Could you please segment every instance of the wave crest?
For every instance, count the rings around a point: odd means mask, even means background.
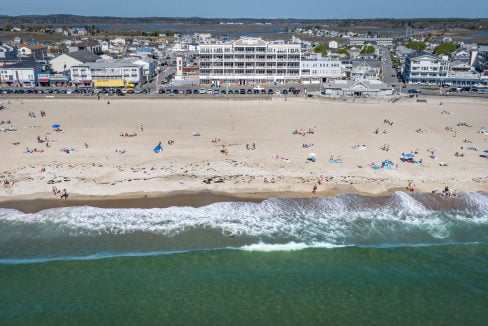
[[[10,209],[0,209],[0,238],[10,237],[14,234],[21,234],[26,237],[59,236],[91,236],[107,234],[113,235],[140,232],[174,236],[191,229],[219,229],[226,236],[249,236],[259,238],[267,243],[271,241],[285,243],[326,243],[332,245],[362,245],[379,244],[430,243],[488,241],[488,195],[479,193],[467,193],[458,198],[445,200],[429,195],[410,195],[400,191],[391,196],[374,198],[352,195],[342,195],[330,198],[296,199],[271,199],[258,203],[216,203],[199,208],[183,207],[173,207],[161,209],[104,209],[89,207],[76,207],[51,209],[32,214],[26,214]]]

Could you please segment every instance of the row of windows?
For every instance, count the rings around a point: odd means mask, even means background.
[[[275,48],[271,47],[265,48],[259,47],[243,48],[239,47],[233,48],[208,48],[202,47],[199,52],[204,54],[217,53],[300,53],[301,49],[297,47],[289,48]]]
[[[215,56],[207,55],[201,55],[200,58],[202,60],[224,60],[222,59],[231,60],[262,60],[266,59],[273,60],[277,59],[281,60],[285,59],[294,60],[299,60],[301,56],[297,55],[243,55],[213,55]]]
[[[222,62],[218,63],[212,62],[214,63],[208,62],[203,62],[199,65],[202,67],[223,67],[221,66],[228,67],[255,67],[253,66],[260,67],[287,67],[285,66],[292,67],[299,67],[301,63],[297,62],[266,62],[268,63],[262,62],[245,62],[247,63],[239,62],[226,62],[222,63]]]
[[[261,69],[253,70],[231,69],[232,70],[214,69],[201,69],[200,72],[202,74],[257,74],[299,74],[300,71],[295,69],[287,70],[286,69],[268,70]]]

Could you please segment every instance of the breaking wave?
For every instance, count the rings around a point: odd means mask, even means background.
[[[190,230],[218,230],[223,237],[250,237],[257,243],[281,244],[286,243],[296,247],[301,243],[308,246],[323,243],[332,246],[406,245],[484,242],[488,242],[488,195],[484,193],[466,193],[454,198],[446,199],[428,194],[409,195],[400,191],[391,196],[374,198],[348,194],[330,198],[294,199],[272,199],[257,203],[238,203],[234,202],[216,203],[199,208],[183,207],[173,207],[161,209],[105,209],[89,207],[75,207],[51,209],[28,215],[14,209],[0,209],[0,243],[22,238],[40,239],[57,237],[99,237],[105,235],[114,236],[141,233],[167,237],[175,237]],[[244,248],[249,250],[258,248],[253,246]]]

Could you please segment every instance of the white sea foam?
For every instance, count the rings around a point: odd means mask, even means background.
[[[239,248],[238,249],[246,251],[259,251],[263,252],[284,251],[293,251],[302,250],[310,248],[325,248],[329,249],[333,248],[346,247],[342,245],[336,245],[328,243],[311,243],[313,244],[291,242],[283,244],[269,244],[260,242],[256,244],[246,245]]]
[[[71,236],[86,235],[121,234],[139,232],[145,232],[173,236],[190,229],[219,229],[226,236],[236,236],[243,235],[265,239],[284,239],[297,242],[293,245],[299,247],[301,243],[326,243],[334,245],[349,245],[377,243],[398,243],[435,240],[446,241],[463,237],[470,241],[488,241],[488,232],[480,231],[480,226],[488,227],[488,197],[484,194],[470,193],[454,200],[470,211],[439,211],[426,207],[422,198],[399,192],[387,198],[374,199],[353,195],[343,195],[331,198],[299,199],[294,200],[280,199],[272,199],[259,203],[216,203],[199,208],[183,207],[173,207],[161,209],[104,209],[89,207],[74,207],[50,209],[33,214],[26,214],[10,209],[0,209],[0,223],[15,227],[28,226],[35,227],[31,234],[42,234],[48,232]],[[0,235],[5,237],[26,232],[13,232],[4,226],[0,231]],[[470,238],[470,233],[477,234],[477,238]]]

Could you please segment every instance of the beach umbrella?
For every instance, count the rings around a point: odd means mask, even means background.
[[[61,127],[61,125],[57,124],[53,124],[52,127],[53,129],[57,129]]]
[[[485,150],[482,152],[487,153],[488,153],[488,150]]]
[[[311,157],[315,157],[318,155],[315,153],[309,153],[309,156]]]
[[[406,154],[405,157],[408,158],[414,158],[415,157],[414,154],[408,153],[410,154]]]

